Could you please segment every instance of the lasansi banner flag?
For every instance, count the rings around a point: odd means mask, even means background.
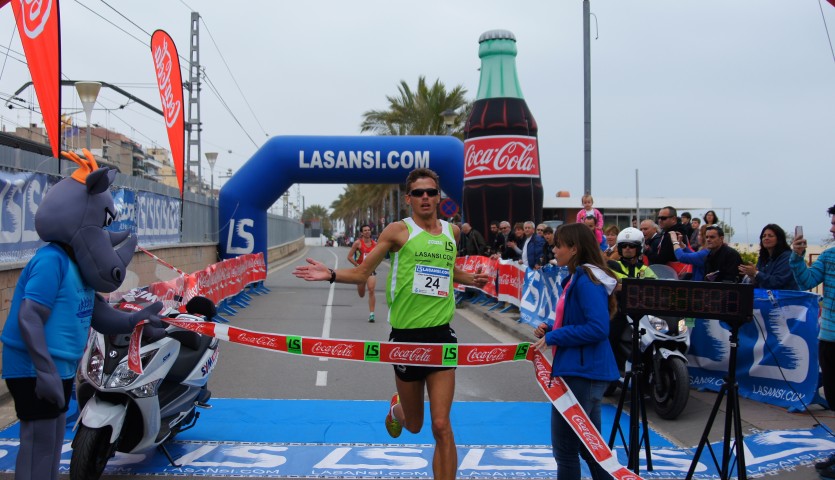
[[[19,33],[47,133],[54,157],[58,158],[60,149],[60,118],[61,93],[60,84],[61,62],[59,17],[58,0],[12,0],[12,5]],[[0,0],[0,7],[4,3]]]
[[[183,195],[184,162],[184,129],[183,94],[182,81],[177,50],[172,38],[164,30],[157,30],[152,34],[151,47],[153,59],[169,141],[181,196]]]

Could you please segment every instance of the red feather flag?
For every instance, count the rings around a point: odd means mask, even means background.
[[[179,188],[182,198],[183,192],[184,164],[184,117],[182,81],[178,54],[175,44],[169,35],[164,30],[157,30],[152,34],[151,48],[165,121]]]
[[[58,0],[45,0],[37,2],[22,0],[15,0],[11,2],[23,48],[49,140],[54,156],[59,159],[60,145],[60,116],[61,94],[60,82],[61,64],[60,31]],[[0,0],[0,7],[4,3]]]

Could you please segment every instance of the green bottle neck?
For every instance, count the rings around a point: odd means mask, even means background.
[[[517,52],[515,41],[507,39],[494,39],[481,42],[479,46],[479,56],[481,60],[480,81],[476,99],[497,98],[524,98],[520,86],[516,69],[515,59]]]

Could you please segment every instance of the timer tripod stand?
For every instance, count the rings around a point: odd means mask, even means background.
[[[707,446],[715,465],[720,472],[720,479],[725,480],[730,479],[731,454],[731,441],[733,440],[734,455],[737,469],[737,480],[747,480],[744,452],[743,434],[741,428],[741,417],[738,388],[736,375],[739,322],[726,321],[731,328],[729,340],[730,346],[728,373],[721,386],[704,431],[686,477],[686,480],[692,479],[700,456],[705,446]],[[714,452],[708,437],[723,400],[726,399],[725,418],[721,465]]]
[[[738,479],[746,480],[743,438],[739,405],[738,387],[736,381],[736,367],[738,332],[741,323],[751,321],[753,317],[753,285],[669,280],[652,280],[624,278],[622,282],[620,309],[632,317],[639,315],[672,316],[703,318],[725,322],[731,327],[729,365],[729,372],[720,390],[686,478],[691,480],[703,448],[706,444],[719,471],[721,480],[728,480],[730,471],[731,442],[734,442]],[[708,441],[708,436],[724,397],[727,399],[722,462],[721,467]],[[632,469],[632,455],[636,458],[633,471],[637,472],[637,457],[639,449],[630,444],[630,469]],[[637,439],[637,419],[633,419],[630,428],[630,438]]]
[[[643,390],[645,372],[640,347],[640,336],[644,333],[640,327],[639,320],[642,316],[634,315],[627,315],[632,319],[631,348],[631,369],[625,373],[617,408],[608,444],[609,448],[612,449],[618,432],[625,446],[628,459],[626,468],[639,475],[640,471],[639,456],[641,445],[644,444],[647,467],[648,472],[653,470],[652,465],[648,423]],[[630,395],[629,439],[627,444],[624,438],[624,434],[620,424],[620,420],[628,391]],[[639,415],[642,426],[642,435],[639,435]]]

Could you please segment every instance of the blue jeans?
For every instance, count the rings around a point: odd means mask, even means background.
[[[558,480],[579,480],[581,476],[581,469],[578,455],[583,457],[588,465],[594,480],[604,480],[612,478],[593,458],[571,427],[562,417],[558,411],[552,407],[551,418],[552,446],[553,454],[558,466],[557,476]],[[586,379],[581,377],[562,377],[599,432],[601,428],[601,401],[605,390],[610,382]]]

